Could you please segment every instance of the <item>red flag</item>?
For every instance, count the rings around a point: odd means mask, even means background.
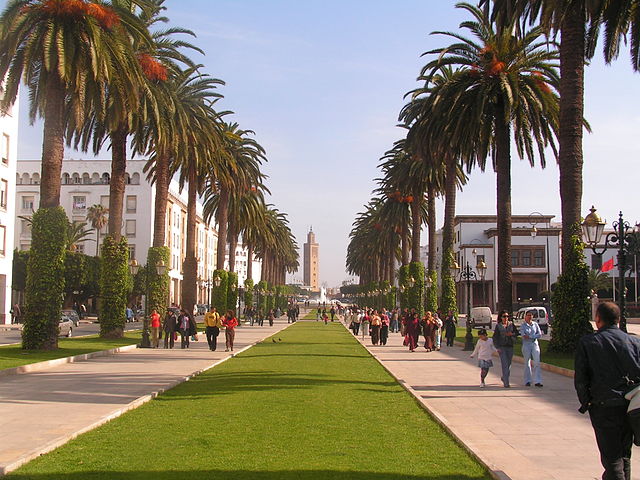
[[[601,265],[601,272],[607,272],[613,269],[614,267],[614,261],[613,257]]]

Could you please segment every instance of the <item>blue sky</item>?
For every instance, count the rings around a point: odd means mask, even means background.
[[[192,29],[199,37],[192,41],[207,52],[200,60],[209,74],[226,81],[220,108],[235,111],[234,119],[244,128],[256,131],[256,139],[265,147],[269,161],[264,170],[270,176],[271,202],[288,214],[293,231],[301,246],[311,225],[320,244],[320,278],[332,287],[348,277],[344,270],[344,259],[352,220],[370,198],[379,159],[403,133],[395,127],[404,94],[416,86],[415,77],[426,60],[419,57],[423,52],[447,44],[446,38],[428,35],[435,30],[456,30],[464,16],[452,0],[418,1],[325,1],[167,0],[167,14],[172,24]],[[586,72],[585,109],[594,133],[584,135],[585,162],[583,208],[586,214],[592,202],[610,222],[621,208],[632,223],[640,219],[640,211],[636,197],[640,151],[640,76],[631,72],[626,49],[615,64],[606,67],[600,59],[601,51]],[[513,154],[513,214],[528,214],[535,211],[559,216],[558,171],[552,160],[545,170],[530,167]],[[458,214],[495,214],[495,173],[473,172],[464,191],[458,195]],[[39,158],[41,143],[41,126],[21,128],[19,142],[19,158]],[[442,212],[439,208],[438,226],[442,224]],[[25,106],[20,110],[26,126]],[[84,154],[71,153],[76,159]]]

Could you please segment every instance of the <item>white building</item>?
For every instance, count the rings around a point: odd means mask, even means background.
[[[549,291],[552,284],[556,282],[561,270],[560,243],[561,226],[551,221],[555,216],[534,214],[536,215],[512,215],[512,236],[511,249],[512,271],[512,296],[514,303],[549,300],[545,293]],[[454,236],[454,256],[462,269],[468,264],[475,273],[477,263],[482,259],[488,268],[484,280],[478,279],[471,281],[471,306],[490,306],[494,311],[497,304],[497,253],[498,249],[497,220],[495,215],[461,215],[455,217]],[[463,282],[457,289],[458,306],[461,312],[465,313],[467,309],[467,285]],[[437,252],[436,264],[439,271],[442,260],[442,230],[437,231]],[[421,252],[423,261],[427,265],[427,250],[424,246]]]
[[[63,162],[62,170],[61,203],[71,222],[85,222],[89,207],[98,203],[108,208],[109,192],[110,160],[78,160],[68,159]],[[145,160],[128,160],[127,165],[127,181],[124,206],[123,235],[127,237],[131,259],[136,259],[141,265],[146,263],[148,249],[153,241],[155,187],[149,184],[143,171]],[[186,250],[187,191],[180,192],[176,181],[171,182],[168,199],[165,244],[170,248],[170,290],[169,303],[181,304],[181,283],[183,279],[182,266]],[[30,216],[39,205],[40,161],[20,160],[15,175],[17,179],[16,200],[18,207],[16,215]],[[215,268],[217,241],[217,232],[213,226],[204,224],[202,217],[202,204],[197,203],[196,254],[198,260],[198,276],[204,279],[209,278]],[[20,250],[28,250],[31,244],[31,234],[28,222],[16,218],[15,242]],[[96,231],[92,239],[79,246],[79,250],[90,255],[96,255]],[[198,302],[205,303],[206,288],[200,287]],[[106,228],[99,233],[101,241],[106,234]]]
[[[15,185],[17,158],[18,116],[18,100],[5,116],[0,116],[0,130],[1,134],[0,141],[0,324],[11,324],[12,272],[14,241],[15,210]]]

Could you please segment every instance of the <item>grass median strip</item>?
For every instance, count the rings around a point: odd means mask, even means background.
[[[413,480],[424,479],[457,480],[490,478],[485,470],[418,406],[416,402],[366,351],[340,324],[300,322],[234,358],[165,393],[153,401],[29,463],[7,478],[25,480],[82,479],[171,480],[180,479],[343,480]]]
[[[132,344],[139,343],[140,339],[140,331],[126,332],[123,338],[119,339],[104,339],[97,336],[93,336],[74,338],[59,338],[59,349],[52,351],[28,350],[23,350],[20,345],[14,345],[0,346],[0,370],[45,361],[111,349]]]

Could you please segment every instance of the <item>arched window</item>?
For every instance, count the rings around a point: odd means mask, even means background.
[[[131,179],[129,173],[125,173],[125,184],[131,184]]]
[[[70,176],[69,174],[65,172],[62,176],[62,184],[65,185],[71,184]]]
[[[136,172],[131,177],[131,184],[138,185],[140,184],[140,174]]]
[[[109,173],[106,173],[106,172],[102,174],[101,179],[101,183],[105,184],[109,184],[110,182],[110,177]]]
[[[39,185],[40,183],[40,176],[38,173],[34,173],[31,179],[31,183],[34,184]]]
[[[86,172],[82,174],[82,184],[87,185],[91,183],[91,179],[88,173],[87,174]]]
[[[31,183],[31,179],[29,174],[27,173],[23,173],[22,175],[22,179],[21,184],[27,185]]]
[[[78,173],[74,172],[72,175],[72,180],[73,184],[80,184],[81,182],[80,176]]]
[[[96,172],[94,172],[91,177],[91,183],[94,184],[100,184],[101,182],[100,175]]]

